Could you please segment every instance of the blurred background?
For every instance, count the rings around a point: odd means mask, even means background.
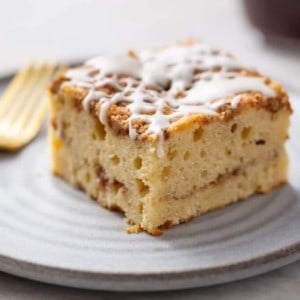
[[[140,48],[151,47],[190,37],[200,38],[234,53],[246,62],[250,62],[264,72],[285,83],[297,87],[300,76],[300,48],[299,44],[300,26],[300,0],[162,0],[50,0],[46,1],[34,0],[14,0],[0,1],[0,77],[15,71],[30,59],[53,58],[70,62],[79,61],[95,55],[125,51],[131,48]]]

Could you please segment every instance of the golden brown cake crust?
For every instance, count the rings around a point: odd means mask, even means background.
[[[286,92],[279,83],[271,82],[270,80],[268,85],[276,91],[276,97],[271,100],[259,93],[253,92],[239,94],[242,98],[237,107],[233,108],[230,104],[224,104],[218,108],[219,115],[194,114],[181,119],[176,122],[173,122],[165,132],[165,138],[177,132],[196,123],[202,125],[216,121],[223,121],[225,122],[231,119],[242,111],[251,107],[257,109],[264,109],[272,114],[276,113],[282,109],[286,109],[291,113],[292,109]],[[83,109],[82,102],[88,93],[88,89],[72,85],[63,86],[63,83],[68,81],[68,78],[62,76],[55,79],[50,87],[50,92],[60,97],[71,99],[72,103],[76,109],[81,110]],[[107,111],[108,124],[116,134],[123,135],[128,135],[128,123],[127,119],[130,114],[128,110],[121,104],[117,105],[112,105]],[[143,134],[146,130],[148,125],[141,121],[133,125],[139,134],[138,137],[141,140],[149,138],[149,135]],[[98,118],[101,105],[99,102],[91,102],[89,106],[91,114]]]

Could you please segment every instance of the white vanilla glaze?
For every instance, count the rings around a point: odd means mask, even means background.
[[[90,102],[95,100],[101,102],[99,117],[102,124],[107,124],[107,110],[111,105],[126,102],[130,115],[128,119],[130,138],[135,139],[138,135],[133,125],[136,120],[141,120],[148,125],[147,134],[153,134],[158,137],[157,156],[163,157],[163,133],[175,118],[181,118],[193,114],[218,114],[217,109],[225,103],[229,103],[233,108],[237,106],[241,99],[240,93],[253,91],[258,92],[269,98],[276,97],[275,91],[267,85],[262,77],[242,75],[239,70],[247,68],[235,58],[227,54],[202,43],[195,43],[188,46],[178,44],[159,50],[143,51],[134,55],[129,55],[110,57],[99,57],[87,61],[84,67],[69,70],[66,75],[70,80],[65,83],[88,88],[89,92],[83,101],[84,108],[88,111]],[[113,88],[115,92],[110,94],[100,90],[107,85]],[[164,113],[167,107],[168,114]],[[120,75],[126,75],[121,78]]]

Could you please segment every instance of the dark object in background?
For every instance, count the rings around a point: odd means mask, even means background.
[[[244,0],[244,3],[248,17],[251,23],[263,33],[267,38],[278,37],[285,37],[292,38],[300,40],[300,0]]]

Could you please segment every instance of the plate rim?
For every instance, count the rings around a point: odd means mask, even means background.
[[[121,291],[160,291],[185,289],[205,286],[209,286],[243,279],[271,271],[289,264],[300,259],[300,241],[280,248],[268,253],[242,261],[205,268],[199,268],[182,271],[144,272],[133,273],[123,272],[105,272],[81,270],[68,268],[57,267],[16,258],[0,253],[0,270],[13,275],[46,283],[78,288],[84,288],[94,290]],[[217,277],[209,283],[193,282],[190,284],[185,284],[192,279],[200,279],[208,275]],[[91,284],[84,284],[83,281],[92,279]],[[122,283],[120,287],[115,287],[116,281]],[[224,278],[229,273],[232,275],[228,279]],[[149,286],[148,281],[151,280],[151,289]],[[21,267],[21,272],[15,269]],[[186,280],[179,282],[175,280]],[[169,283],[164,287],[165,282]]]

